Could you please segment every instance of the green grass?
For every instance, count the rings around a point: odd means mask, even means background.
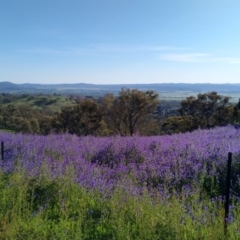
[[[150,197],[147,192],[141,196],[136,196],[122,192],[121,188],[117,188],[111,196],[105,196],[93,191],[88,191],[75,183],[68,177],[52,180],[47,179],[43,174],[41,178],[27,178],[24,174],[19,172],[8,175],[0,172],[0,239],[82,239],[86,240],[127,239],[131,240],[138,239],[155,240],[174,239],[182,240],[197,239],[204,239],[208,240],[219,239],[238,239],[239,234],[240,214],[240,206],[235,207],[236,220],[228,226],[228,234],[224,235],[223,223],[224,211],[222,204],[212,202],[207,198],[199,202],[199,196],[197,192],[189,197],[185,197],[184,193],[181,198],[174,196],[166,201],[161,196],[157,195]]]
[[[53,111],[54,112],[60,111],[62,107],[67,106],[71,106],[76,104],[75,101],[68,99],[64,96],[32,96],[24,97],[24,96],[13,100],[9,103],[2,104],[6,106],[11,104],[18,105],[30,106],[31,107],[39,110],[44,108],[47,107]],[[46,100],[46,102],[41,102],[41,101],[44,97]]]

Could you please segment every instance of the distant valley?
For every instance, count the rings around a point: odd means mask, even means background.
[[[237,102],[240,97],[240,84],[205,84],[207,83],[199,84],[175,83],[166,83],[138,84],[111,84],[107,85],[95,84],[78,83],[72,84],[32,84],[28,83],[24,84],[16,84],[9,82],[4,81],[0,83],[0,92],[5,93],[26,93],[37,94],[41,93],[46,94],[52,94],[54,93],[66,95],[77,95],[97,97],[102,96],[110,92],[117,95],[120,90],[124,87],[133,89],[134,88],[141,90],[153,90],[159,93],[160,99],[165,100],[181,100],[191,95],[196,95],[199,93],[203,93],[213,91],[215,91],[222,95],[229,96],[231,97],[231,102]]]

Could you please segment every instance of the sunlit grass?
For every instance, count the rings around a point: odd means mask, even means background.
[[[240,207],[235,205],[236,218],[234,222],[229,223],[227,236],[224,235],[224,210],[221,202],[206,198],[199,201],[199,196],[198,191],[189,197],[183,192],[181,196],[173,194],[168,200],[164,199],[159,195],[150,196],[147,191],[140,196],[127,193],[122,191],[120,187],[115,190],[111,195],[100,194],[96,191],[87,190],[74,183],[69,177],[50,180],[44,177],[40,178],[26,178],[25,174],[19,172],[8,175],[3,173],[0,174],[0,189],[1,193],[0,204],[0,239],[150,239],[236,239],[239,234],[239,215]]]
[[[0,161],[0,239],[82,239],[87,240],[94,239],[147,239],[151,240],[178,239],[214,240],[221,239],[239,239],[240,232],[239,179],[240,160],[239,151],[239,131],[229,125],[229,127],[191,133],[150,138],[137,136],[123,138],[119,136],[110,138],[78,137],[70,134],[44,136],[17,134],[1,133],[1,139],[5,142],[4,161]],[[224,203],[225,185],[228,144],[230,140],[234,157],[232,165],[230,210],[228,221],[227,231],[224,231]]]

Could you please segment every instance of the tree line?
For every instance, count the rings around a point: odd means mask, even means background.
[[[0,104],[0,129],[6,129],[16,132],[41,134],[58,133],[69,133],[81,136],[93,135],[98,136],[107,136],[112,135],[131,136],[135,134],[146,135],[156,135],[192,131],[199,128],[204,129],[211,128],[217,126],[224,126],[228,124],[240,124],[240,101],[234,105],[229,102],[229,97],[220,95],[215,91],[202,94],[198,94],[197,97],[191,96],[180,102],[180,107],[176,116],[172,116],[165,118],[162,117],[160,112],[156,110],[160,103],[159,95],[154,91],[141,91],[137,89],[131,89],[123,88],[116,97],[109,93],[97,100],[91,99],[80,99],[77,104],[69,106],[62,107],[60,111],[53,114],[53,112],[45,112],[28,106],[13,104],[11,102],[7,105]],[[12,97],[7,96],[9,100]]]

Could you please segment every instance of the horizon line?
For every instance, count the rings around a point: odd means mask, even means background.
[[[81,82],[73,83],[31,83],[27,82],[23,83],[16,83],[8,81],[0,81],[0,83],[9,83],[19,85],[29,84],[36,85],[70,85],[81,84],[98,85],[155,85],[172,84],[181,84],[198,85],[202,84],[215,85],[240,85],[240,83],[211,83],[207,82],[199,83],[200,82],[195,83],[179,82],[160,83],[124,83],[112,83],[108,84],[104,83],[98,83],[100,84],[92,83]]]

